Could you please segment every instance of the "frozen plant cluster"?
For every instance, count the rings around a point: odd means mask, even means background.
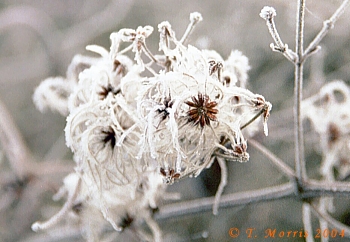
[[[323,162],[321,168],[321,174],[326,177],[330,181],[335,181],[336,179],[334,171],[336,170],[339,176],[338,179],[342,180],[350,174],[350,162],[349,158],[350,146],[349,140],[350,130],[350,111],[348,107],[350,106],[350,89],[343,81],[335,80],[324,85],[317,94],[307,99],[302,102],[303,114],[304,117],[310,120],[315,130],[320,135],[320,142],[321,152],[323,156]]]
[[[110,35],[111,41],[110,51],[95,45],[87,46],[87,50],[97,53],[100,57],[75,56],[65,76],[45,79],[36,90],[33,99],[39,110],[53,109],[68,117],[65,130],[67,146],[72,150],[76,164],[75,172],[69,175],[64,181],[64,185],[56,198],[67,196],[67,202],[60,212],[47,222],[33,224],[33,230],[46,229],[75,208],[75,212],[91,240],[97,240],[99,235],[97,227],[104,223],[83,223],[88,218],[108,221],[118,232],[138,221],[145,221],[152,231],[155,242],[161,240],[161,233],[152,216],[160,201],[170,196],[165,193],[165,186],[185,177],[196,177],[217,159],[225,171],[225,160],[244,162],[249,159],[246,137],[253,135],[258,129],[256,119],[262,119],[265,134],[267,135],[267,120],[272,106],[263,96],[253,93],[246,88],[249,66],[247,58],[239,50],[232,51],[226,60],[213,50],[201,50],[191,45],[185,45],[192,28],[203,19],[199,13],[191,13],[190,23],[182,38],[178,40],[169,22],[165,21],[158,25],[160,54],[155,55],[147,48],[146,39],[153,33],[153,27],[146,26],[135,29],[122,29]],[[226,174],[224,174],[218,190],[215,211],[218,200],[226,183]]]
[[[350,145],[349,139],[350,131],[350,113],[349,109],[350,101],[350,89],[343,81],[335,80],[324,85],[318,93],[302,102],[303,114],[302,112],[303,118],[310,120],[313,127],[320,137],[320,152],[322,156],[322,163],[320,170],[323,180],[329,182],[333,182],[337,180],[345,180],[350,174],[350,159],[349,161]],[[320,198],[319,209],[330,212],[335,212],[335,207],[333,202],[333,198],[328,197]]]

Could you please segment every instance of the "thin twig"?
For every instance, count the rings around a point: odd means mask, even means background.
[[[157,242],[161,242],[162,240],[162,234],[160,229],[158,225],[153,219],[152,217],[148,216],[147,217],[146,215],[145,220],[147,224],[151,230],[153,234],[154,237],[154,241]]]
[[[285,163],[264,146],[257,141],[253,139],[250,139],[248,143],[257,149],[273,162],[273,164],[277,166],[280,170],[292,180],[296,179],[295,178],[295,174],[293,170]]]
[[[285,184],[256,190],[226,194],[221,197],[220,202],[220,208],[224,208],[242,205],[246,205],[259,202],[275,200],[294,196],[294,185],[291,183],[287,183]],[[188,201],[180,202],[162,206],[159,211],[159,213],[155,214],[155,218],[158,220],[177,217],[185,215],[192,214],[200,213],[211,210],[214,203],[215,197],[207,197]]]
[[[314,239],[313,235],[311,215],[310,206],[308,203],[303,203],[302,208],[302,215],[304,227],[304,231],[305,231],[309,232],[307,233],[306,242],[312,242],[314,241],[313,237]]]
[[[299,58],[298,60],[300,63],[300,57],[304,56],[303,55],[303,46],[304,30],[304,26],[305,8],[305,0],[299,0],[298,3],[297,17],[296,30],[296,53]]]
[[[0,100],[0,141],[3,148],[8,159],[12,169],[16,176],[21,179],[27,174],[28,162],[30,162],[32,157],[30,152],[26,145],[22,136],[10,114],[4,104]]]
[[[215,198],[213,208],[213,214],[216,215],[218,214],[218,210],[220,199],[222,195],[224,189],[227,183],[228,172],[225,160],[221,158],[217,157],[217,160],[221,170],[221,178],[219,186],[215,195]]]
[[[239,161],[240,159],[241,158],[237,155],[233,154],[228,155],[220,153],[220,152],[221,151],[217,150],[212,154],[217,157],[224,158],[225,160],[232,161]],[[225,143],[227,143],[226,141]]]
[[[301,112],[302,89],[303,83],[303,63],[297,63],[295,66],[295,76],[294,99],[294,124],[295,158],[295,168],[297,177],[299,181],[306,179],[306,172],[304,154],[304,142]]]
[[[344,12],[346,8],[349,5],[350,1],[348,0],[344,0],[342,4],[339,7],[329,19],[323,22],[323,27],[313,40],[306,49],[303,55],[304,60],[306,58],[315,51],[317,47],[322,40],[327,34],[334,26],[335,23]]]
[[[79,227],[70,225],[64,225],[66,226],[61,226],[53,228],[49,233],[46,233],[36,234],[28,236],[24,239],[19,241],[20,242],[49,242],[70,241],[77,241],[82,237],[81,233],[81,229]]]
[[[308,180],[304,182],[303,191],[303,198],[308,198],[324,196],[350,196],[350,183],[348,182],[330,182],[320,181],[309,179]]]
[[[322,212],[326,212],[331,211],[331,208],[333,208],[333,198],[327,197],[321,197],[319,200],[318,206],[318,210]],[[329,228],[328,222],[322,218],[320,216],[319,219],[319,228],[322,230],[320,231],[324,231]],[[321,242],[329,242],[329,238],[324,236],[321,236]]]
[[[239,128],[242,130],[248,126],[258,118],[259,118],[261,114],[262,114],[267,110],[263,109],[261,110],[252,118],[246,123]]]
[[[350,227],[342,223],[335,219],[327,213],[323,212],[320,211],[315,204],[313,204],[312,202],[311,207],[317,216],[321,218],[319,219],[323,219],[328,222],[328,224],[332,226],[334,228],[340,231],[344,231],[344,235],[347,237],[350,237]]]
[[[81,178],[79,178],[77,182],[76,186],[73,193],[71,194],[69,194],[69,196],[66,202],[59,212],[52,217],[48,220],[44,222],[35,222],[32,226],[32,230],[36,232],[40,230],[44,230],[49,228],[55,225],[63,219],[64,215],[67,214],[67,213],[72,206],[77,197],[80,190],[81,182]]]
[[[199,13],[195,12],[190,15],[190,23],[187,28],[184,34],[179,42],[183,44],[185,44],[186,41],[193,30],[197,23],[201,21],[202,19],[201,15]]]
[[[295,185],[291,182],[285,184],[261,189],[222,195],[219,208],[235,207],[233,206],[246,205],[266,201],[270,201],[295,196]],[[165,205],[161,207],[159,212],[154,216],[158,220],[199,213],[211,210],[215,200],[215,197],[208,197]],[[308,180],[304,185],[304,190],[300,198],[314,198],[328,196],[350,196],[350,183],[339,182],[327,183],[312,180]]]
[[[147,47],[145,42],[142,43],[143,49],[144,50],[146,55],[155,63],[162,66],[161,64],[152,53],[148,48],[149,47]]]
[[[267,21],[267,25],[270,33],[273,38],[274,41],[276,45],[275,49],[276,48],[280,49],[281,52],[284,52],[286,47],[285,48],[285,44],[282,41],[278,32],[275,25],[274,18],[268,18]]]
[[[265,7],[262,11],[260,15],[260,16],[266,20],[266,24],[275,44],[271,43],[270,48],[274,51],[280,52],[281,53],[289,60],[294,63],[295,61],[295,53],[288,48],[288,45],[284,44],[278,32],[275,23],[274,18],[276,15],[276,10],[270,7]]]

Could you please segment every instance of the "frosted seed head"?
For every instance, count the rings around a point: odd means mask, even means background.
[[[190,22],[193,23],[197,23],[203,20],[202,15],[198,12],[194,12],[190,14]]]
[[[124,42],[133,42],[135,40],[136,32],[134,29],[125,28],[123,29],[122,29],[118,31],[119,39]]]
[[[146,38],[150,36],[152,33],[154,29],[152,26],[146,25],[148,26],[141,27],[141,26],[137,28],[136,32],[138,33],[136,34],[140,34],[142,35]]]
[[[261,11],[259,16],[264,19],[266,20],[270,20],[277,15],[276,11],[273,7],[265,6]]]
[[[47,111],[45,110],[50,109],[54,111],[58,111],[61,115],[66,116],[68,113],[68,98],[73,91],[74,87],[74,83],[60,77],[53,78],[49,78],[45,80],[36,88],[34,93],[33,98],[34,103],[38,109],[42,112]]]
[[[160,36],[159,46],[162,53],[156,56],[147,48],[145,40],[153,33],[153,26],[141,26],[136,29],[123,29],[110,35],[111,43],[110,52],[99,46],[89,46],[86,48],[101,55],[99,58],[76,60],[78,64],[72,66],[72,81],[63,78],[45,83],[59,90],[68,90],[69,99],[63,103],[68,116],[66,121],[66,144],[72,149],[84,190],[79,191],[79,200],[84,206],[84,213],[91,217],[81,217],[82,220],[97,219],[92,215],[97,212],[118,231],[130,225],[133,220],[144,219],[157,207],[165,192],[165,183],[169,184],[188,176],[197,176],[212,164],[216,152],[231,159],[243,162],[248,161],[247,142],[241,131],[242,124],[249,125],[249,129],[256,129],[250,120],[259,112],[263,116],[265,133],[267,133],[266,122],[271,106],[262,96],[253,93],[245,88],[250,67],[247,58],[239,51],[232,51],[226,61],[215,50],[202,50],[190,45],[183,44],[196,23],[202,20],[202,16],[197,12],[190,14],[190,24],[181,40],[177,41],[169,22],[165,21],[158,25]],[[78,176],[65,179],[65,194],[70,193],[70,188]],[[129,46],[120,51],[119,47],[122,42],[128,42]],[[136,63],[123,54],[134,54]],[[263,16],[275,16],[275,10],[271,11]],[[33,230],[41,229],[40,224],[33,224]],[[152,61],[143,63],[144,57],[148,57]],[[82,63],[82,68],[75,68]],[[142,72],[147,68],[147,73]],[[59,102],[52,104],[57,106]]]

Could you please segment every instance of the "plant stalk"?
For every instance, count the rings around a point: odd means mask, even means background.
[[[302,89],[303,85],[303,48],[304,28],[305,6],[305,0],[298,0],[297,22],[296,27],[296,49],[297,59],[295,65],[295,72],[294,95],[294,128],[295,150],[295,164],[297,183],[298,189],[302,188],[302,182],[307,179],[306,172],[304,153],[304,141],[301,114]]]

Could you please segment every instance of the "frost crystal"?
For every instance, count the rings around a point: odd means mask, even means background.
[[[208,168],[216,158],[245,162],[249,159],[246,136],[254,134],[259,128],[253,120],[263,118],[265,135],[267,132],[267,120],[272,105],[261,96],[245,89],[248,77],[247,73],[250,68],[247,58],[239,50],[232,51],[226,60],[213,50],[201,50],[184,42],[196,23],[203,19],[198,12],[190,15],[190,25],[181,40],[177,40],[169,22],[165,21],[158,25],[160,36],[159,49],[163,54],[153,55],[146,45],[146,40],[153,31],[151,26],[139,27],[135,30],[131,29],[122,29],[110,35],[111,43],[110,52],[99,46],[87,46],[88,50],[98,53],[101,57],[97,58],[80,57],[74,60],[68,70],[67,78],[48,78],[38,87],[34,96],[34,101],[39,109],[43,110],[47,107],[57,110],[63,115],[68,115],[65,131],[67,146],[72,150],[76,164],[76,172],[73,179],[66,178],[63,190],[78,194],[74,197],[70,196],[67,201],[73,204],[81,204],[84,211],[81,216],[82,220],[89,218],[88,214],[100,211],[101,217],[110,223],[115,230],[121,231],[137,220],[142,219],[148,223],[153,233],[154,240],[159,241],[161,234],[151,217],[165,193],[164,184],[170,184],[185,177],[194,177],[199,175],[203,169]],[[131,44],[123,50],[118,49],[124,42]],[[82,181],[81,187],[76,186],[77,179]],[[126,55],[134,54],[134,61]],[[145,62],[145,56],[149,58],[149,62]],[[224,185],[220,189],[219,199]]]
[[[267,20],[271,19],[277,15],[276,11],[273,7],[265,6],[261,11],[259,16],[265,20]]]

